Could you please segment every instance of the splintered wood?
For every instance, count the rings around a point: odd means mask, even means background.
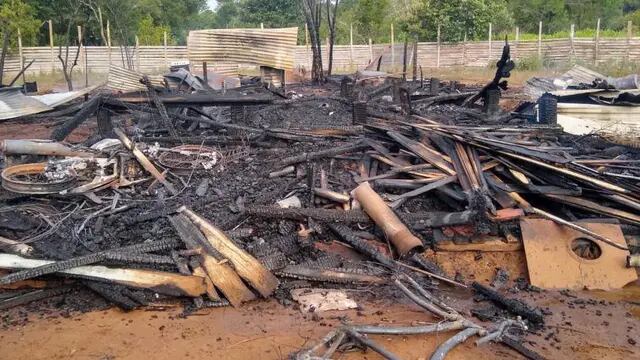
[[[236,272],[264,297],[269,297],[275,290],[279,283],[278,279],[256,259],[240,248],[219,229],[192,211],[183,206],[178,211],[187,217],[200,229],[211,246],[229,261],[233,264]]]

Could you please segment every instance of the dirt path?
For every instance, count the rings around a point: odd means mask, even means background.
[[[361,311],[328,312],[317,315],[303,314],[291,306],[285,307],[274,301],[263,301],[249,304],[240,309],[226,308],[204,310],[187,318],[180,317],[181,308],[153,311],[142,310],[126,313],[114,309],[54,318],[33,318],[25,325],[7,327],[0,331],[0,353],[3,359],[139,359],[151,357],[155,359],[250,359],[286,359],[289,354],[320,339],[343,319],[359,324],[403,325],[417,325],[437,321],[413,305],[396,303],[400,299],[384,299],[371,302],[361,302]],[[640,359],[640,347],[631,343],[640,340],[640,330],[637,325],[640,318],[640,306],[629,303],[640,296],[640,287],[636,285],[622,291],[610,293],[598,292],[571,293],[568,297],[557,292],[529,293],[523,298],[546,309],[551,314],[546,317],[546,327],[528,337],[530,347],[550,359]],[[377,342],[404,359],[425,359],[451,333],[426,336],[373,337]],[[448,359],[507,359],[520,358],[517,354],[499,344],[477,347],[470,341],[454,351]],[[381,359],[377,354],[372,353],[352,352],[341,359]],[[463,300],[455,305],[468,308],[474,303]]]

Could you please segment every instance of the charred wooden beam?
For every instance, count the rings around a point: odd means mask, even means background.
[[[290,165],[294,165],[299,163],[311,161],[335,156],[347,153],[361,151],[369,147],[366,143],[359,142],[355,144],[352,144],[340,147],[333,147],[329,149],[324,150],[310,153],[305,153],[295,156],[284,159],[277,163],[279,167],[285,167]]]
[[[183,296],[196,297],[206,293],[206,286],[203,278],[192,276],[186,276],[172,273],[146,270],[114,268],[110,268],[102,266],[81,266],[59,272],[68,276],[119,284],[132,287],[148,289],[164,294],[172,296]],[[27,259],[14,255],[4,254],[0,254],[0,268],[7,269],[31,269],[40,268],[56,263],[48,260]]]
[[[83,107],[78,111],[74,117],[67,121],[57,128],[52,132],[51,139],[55,141],[62,141],[81,124],[85,121],[91,116],[95,113],[102,103],[103,97],[100,95],[94,97],[88,102],[84,103]]]
[[[535,324],[542,324],[544,321],[544,317],[539,309],[531,308],[530,306],[519,300],[514,299],[510,299],[487,287],[474,281],[472,286],[475,291],[498,305],[519,316],[530,321]]]

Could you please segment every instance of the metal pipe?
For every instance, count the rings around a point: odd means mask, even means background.
[[[78,151],[59,143],[55,142],[34,141],[28,140],[4,140],[0,142],[0,149],[3,153],[8,154],[42,155],[57,156],[91,157],[96,156],[94,154],[83,151]]]
[[[355,199],[361,204],[364,210],[383,231],[387,237],[397,249],[400,256],[405,256],[415,251],[423,251],[423,246],[422,241],[414,235],[409,230],[383,200],[371,187],[368,182],[364,182],[355,189],[353,194]]]

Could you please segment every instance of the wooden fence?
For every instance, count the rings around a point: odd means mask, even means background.
[[[576,38],[511,42],[512,56],[517,60],[538,58],[544,61],[559,63],[574,61],[590,64],[619,61],[640,62],[640,38],[597,38],[592,39]],[[119,47],[98,47],[90,46],[82,48],[75,71],[82,72],[87,68],[91,72],[107,72],[110,63],[121,66],[126,63],[132,64],[135,70],[147,73],[156,73],[165,71],[172,62],[188,60],[187,46],[149,46],[129,47],[126,51]],[[480,42],[450,43],[431,42],[419,43],[417,47],[417,63],[424,68],[453,67],[460,66],[483,67],[495,62],[501,55],[503,42],[499,41],[484,41]],[[371,60],[383,53],[382,62],[383,68],[388,71],[399,71],[402,67],[404,51],[404,45],[396,43],[393,47],[386,44],[352,45],[339,45],[334,47],[334,69],[338,72],[365,68]],[[62,70],[57,47],[26,47],[10,50],[5,65],[5,73],[17,73],[23,64],[36,60],[26,74],[49,73]],[[309,69],[311,62],[311,50],[305,46],[297,46],[295,57],[296,68]],[[408,64],[413,57],[413,47],[410,43],[407,50]],[[327,48],[325,45],[323,60],[325,67],[328,62]],[[70,48],[69,58],[73,61],[77,48]]]

